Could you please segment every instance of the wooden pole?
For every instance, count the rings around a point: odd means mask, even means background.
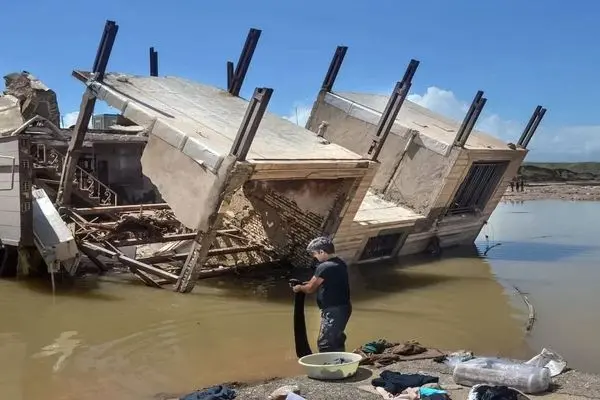
[[[244,164],[235,162],[231,170],[227,172],[227,180],[220,195],[220,198],[215,209],[208,218],[208,230],[204,232],[199,231],[192,245],[192,248],[185,262],[180,275],[173,289],[182,293],[188,293],[192,291],[201,272],[201,268],[208,256],[209,250],[217,235],[217,229],[220,225],[234,193],[240,186],[247,181],[252,174],[254,167],[250,164]]]

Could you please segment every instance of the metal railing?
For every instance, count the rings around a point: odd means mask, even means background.
[[[74,181],[80,191],[88,193],[88,197],[96,201],[100,205],[118,205],[118,199],[117,193],[103,183],[95,176],[79,166],[76,166]],[[37,165],[53,168],[60,177],[62,173],[65,156],[60,153],[54,148],[47,148],[45,144],[36,144],[36,148],[33,155]]]
[[[508,162],[495,162],[473,162],[466,177],[460,186],[447,212],[447,215],[453,215],[473,213],[483,211],[494,192],[497,188],[508,165]]]

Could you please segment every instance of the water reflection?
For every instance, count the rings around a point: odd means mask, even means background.
[[[597,360],[600,355],[595,334],[600,326],[600,315],[596,311],[599,300],[595,284],[600,280],[600,272],[597,261],[600,257],[600,246],[597,239],[600,233],[600,203],[546,200],[527,202],[523,205],[505,204],[500,206],[490,220],[489,225],[480,237],[479,246],[486,246],[485,234],[493,241],[503,244],[489,251],[488,258],[493,272],[501,283],[518,285],[520,289],[527,293],[536,310],[537,318],[534,328],[527,340],[530,347],[539,351],[542,347],[550,347],[562,354],[572,367],[599,373],[600,365]]]

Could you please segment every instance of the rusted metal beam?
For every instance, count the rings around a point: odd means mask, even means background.
[[[213,249],[209,250],[207,255],[208,257],[213,256],[222,255],[233,254],[264,249],[264,246],[258,245],[248,245],[246,246],[234,246],[230,247]],[[189,255],[189,253],[178,253],[180,254],[168,255],[163,255],[151,256],[140,258],[137,260],[150,264],[171,261],[185,260]]]
[[[330,63],[329,68],[323,81],[321,89],[326,92],[331,92],[336,79],[346,54],[348,47],[346,46],[338,46]]]
[[[229,61],[227,66],[228,88],[229,93],[235,96],[239,96],[245,78],[259,39],[261,34],[261,30],[251,28],[249,32],[234,72],[231,74],[233,64]]]
[[[239,162],[245,160],[251,145],[268,105],[274,89],[268,88],[256,88],[247,108],[245,115],[240,126],[236,137],[233,143],[230,153],[236,157]]]
[[[487,99],[483,97],[484,92],[480,90],[476,94],[472,103],[464,119],[463,120],[455,138],[454,145],[461,147],[463,147],[468,139],[487,100]]]
[[[409,91],[412,84],[412,79],[419,65],[419,61],[411,59],[403,77],[401,81],[397,82],[379,121],[377,129],[372,139],[372,143],[366,154],[371,160],[376,161],[396,119]]]
[[[62,170],[61,179],[57,195],[56,203],[60,206],[69,204],[71,199],[73,176],[77,165],[87,129],[95,107],[96,99],[94,92],[88,87],[83,95],[80,110],[64,161]],[[101,82],[104,76],[110,55],[118,30],[118,25],[113,21],[107,20],[93,66],[94,80]]]
[[[517,144],[519,147],[526,148],[542,120],[547,110],[540,105],[538,105],[535,110],[524,130]]]
[[[150,76],[158,77],[158,53],[159,52],[155,51],[154,47],[150,47],[149,52],[150,73]]]
[[[103,206],[83,208],[72,208],[71,210],[75,212],[80,215],[98,215],[110,213],[127,212],[133,212],[138,211],[141,209],[145,211],[148,210],[157,210],[170,209],[169,203],[158,203],[154,204],[125,205],[117,206]]]

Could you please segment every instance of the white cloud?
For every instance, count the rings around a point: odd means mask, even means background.
[[[600,161],[600,125],[578,126],[563,126],[559,127],[543,126],[544,120],[542,125],[535,134],[528,146],[530,150],[527,160],[534,161]],[[434,111],[461,122],[471,103],[456,98],[453,92],[435,87],[429,87],[424,95],[414,94],[409,95],[408,99]],[[497,114],[484,111],[477,122],[477,129],[493,135],[505,141],[516,143],[525,126],[527,121],[515,121],[503,118]]]
[[[600,125],[576,126],[562,126],[554,127],[545,125],[543,120],[542,125],[536,132],[528,146],[530,152],[526,158],[530,161],[564,161],[568,162],[579,161],[600,161]],[[423,94],[410,94],[407,98],[412,101],[431,110],[460,122],[464,117],[470,105],[471,100],[467,101],[460,99],[451,91],[432,86],[427,89]],[[517,142],[525,126],[528,121],[515,121],[503,118],[499,115],[484,109],[478,120],[476,127],[477,129],[493,135],[507,142]],[[310,114],[312,105],[298,104],[286,119],[296,123],[296,108],[298,117],[298,123],[303,127]]]
[[[62,128],[68,128],[76,124],[79,113],[78,111],[74,112],[71,112],[63,115],[62,118]]]
[[[470,102],[460,100],[455,96],[453,92],[435,87],[429,87],[424,95],[414,94],[410,94],[407,99],[431,110],[453,119],[461,123],[470,106]],[[505,141],[516,143],[518,140],[525,124],[519,122],[503,119],[498,115],[484,110],[479,118],[477,122],[476,129],[489,133]]]

